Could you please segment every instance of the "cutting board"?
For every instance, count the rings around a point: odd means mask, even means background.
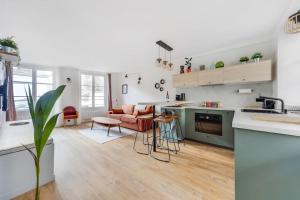
[[[285,123],[296,124],[300,125],[300,115],[287,115],[269,114],[254,114],[252,117],[253,119],[261,121],[277,122],[281,123]]]

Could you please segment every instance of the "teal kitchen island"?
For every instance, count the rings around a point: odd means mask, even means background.
[[[254,114],[246,113],[236,110],[233,121],[235,144],[235,188],[236,200],[300,200],[300,125],[283,123],[260,121],[254,119]]]

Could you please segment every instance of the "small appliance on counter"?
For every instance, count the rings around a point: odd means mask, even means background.
[[[185,93],[181,93],[180,95],[176,95],[176,101],[185,101]]]

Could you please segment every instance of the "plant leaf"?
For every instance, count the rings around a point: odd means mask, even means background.
[[[40,148],[38,154],[39,155],[41,155],[42,152],[52,132],[56,124],[58,117],[61,114],[59,113],[55,115],[50,118],[48,122],[47,122],[43,131],[43,133],[41,139]]]
[[[35,161],[36,161],[36,157],[37,158],[35,154],[34,155],[33,151],[23,144],[21,145],[30,153],[34,160]]]

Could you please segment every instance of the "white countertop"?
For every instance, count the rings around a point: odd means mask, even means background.
[[[300,136],[300,125],[287,123],[273,122],[257,120],[256,120],[252,117],[257,114],[242,112],[238,108],[235,112],[232,125],[234,129],[235,128],[245,129],[258,131],[274,133],[287,135],[296,136]],[[287,114],[286,116],[296,117],[300,117],[300,115],[292,114]],[[269,114],[258,114],[261,115],[271,115]]]
[[[0,129],[0,155],[11,153],[17,151],[24,150],[23,144],[24,145],[25,145],[29,147],[29,148],[33,147],[34,140],[33,127],[31,121],[29,124],[17,126],[10,126],[8,125],[15,122],[7,122],[1,125],[3,126]],[[47,144],[51,143],[53,142],[51,138],[50,138]]]
[[[218,108],[208,107],[192,106],[183,106],[179,107],[175,106],[164,106],[161,108],[172,109],[192,109],[207,110],[216,110],[231,111],[235,111],[236,109],[237,108],[227,107],[222,107]]]

